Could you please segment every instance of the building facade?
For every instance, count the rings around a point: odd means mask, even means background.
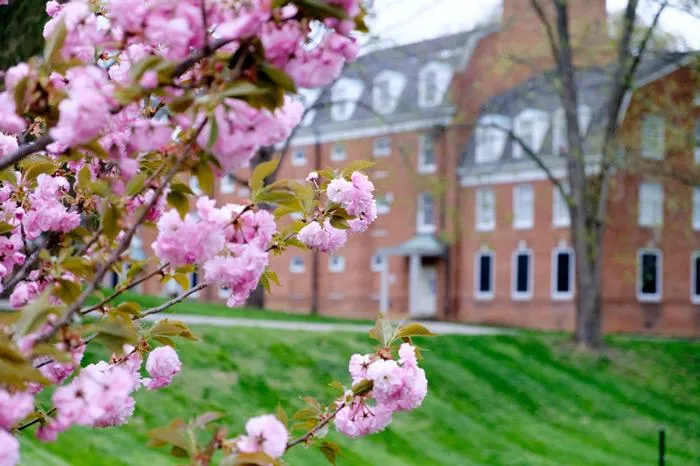
[[[335,256],[295,250],[271,260],[282,284],[265,298],[268,308],[372,318],[381,310],[391,315],[442,319],[484,324],[572,330],[575,320],[575,256],[570,244],[570,221],[566,204],[544,172],[504,130],[511,131],[543,159],[553,175],[565,179],[566,128],[544,34],[528,0],[504,0],[501,23],[453,35],[365,54],[328,89],[301,92],[308,112],[291,142],[280,172],[282,178],[303,179],[311,170],[342,167],[356,160],[376,160],[369,174],[376,187],[379,220],[364,234],[351,236],[346,247]],[[696,56],[663,54],[641,64],[634,92],[627,97],[621,128],[620,168],[615,176],[604,243],[604,328],[614,332],[652,332],[697,336],[700,332],[700,194],[688,177],[650,176],[624,162],[633,157],[662,162],[679,173],[692,174],[699,161],[700,83]],[[592,176],[601,157],[596,152],[604,123],[605,96],[611,80],[611,56],[604,0],[571,2],[572,31],[579,72],[580,102],[579,117]],[[248,193],[229,176],[217,188],[217,198],[231,202]],[[145,283],[145,292],[162,292],[157,283]],[[218,299],[216,290],[204,290],[201,299]],[[151,232],[143,232],[145,248],[152,242]]]

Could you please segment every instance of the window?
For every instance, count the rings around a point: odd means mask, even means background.
[[[495,197],[495,191],[491,188],[481,188],[476,190],[475,203],[475,207],[476,217],[475,222],[477,231],[490,231],[495,228],[496,220]]]
[[[345,121],[351,119],[357,106],[357,102],[361,96],[364,88],[364,84],[362,80],[357,79],[341,78],[335,83],[331,89],[331,100],[332,104],[330,109],[332,121]]]
[[[419,144],[419,152],[418,169],[419,173],[430,173],[435,172],[436,168],[435,145],[433,134],[423,134],[420,139]]]
[[[226,174],[221,180],[221,194],[231,194],[235,193],[236,183],[234,176],[230,174]]]
[[[665,150],[665,122],[664,118],[658,115],[651,114],[645,116],[642,123],[642,142],[641,153],[642,157],[652,159],[663,159]]]
[[[293,167],[298,167],[305,166],[307,163],[306,153],[304,149],[297,149],[293,151],[291,163]]]
[[[371,259],[370,267],[373,272],[380,272],[384,271],[387,267],[387,263],[386,256],[382,254],[374,254]]]
[[[548,130],[550,122],[550,114],[544,111],[532,108],[529,108],[522,111],[514,120],[513,129],[515,134],[520,140],[513,140],[513,158],[519,159],[527,156],[528,151],[539,153]]]
[[[344,256],[338,255],[331,255],[329,258],[329,271],[333,273],[341,273],[345,271],[345,260]]]
[[[694,144],[694,160],[696,164],[700,163],[700,120],[699,120],[695,122]]]
[[[477,253],[475,264],[475,298],[478,300],[488,300],[493,299],[494,295],[494,254],[489,251],[482,251]]]
[[[476,145],[475,152],[475,160],[477,164],[495,162],[499,160],[503,153],[510,129],[512,125],[511,119],[503,115],[491,114],[480,118],[475,133],[475,141]]]
[[[331,151],[331,157],[330,157],[332,161],[343,161],[347,159],[347,151],[346,144],[341,142],[333,144]]]
[[[639,226],[646,227],[657,227],[663,224],[664,210],[664,195],[662,185],[657,183],[643,183],[640,185],[639,198],[639,216],[638,220]]]
[[[514,142],[514,150],[513,154],[514,158],[520,158],[524,156],[527,150],[522,148],[523,144],[529,151],[535,151],[535,120],[528,118],[519,121],[516,125],[516,134],[521,141]]]
[[[691,289],[691,299],[692,303],[696,304],[700,304],[700,251],[694,251],[691,255],[691,271],[690,275],[691,279],[690,285]]]
[[[392,142],[390,137],[382,137],[374,140],[373,145],[373,155],[376,157],[385,157],[391,155],[391,142]]]
[[[552,260],[552,298],[555,300],[571,300],[573,297],[574,283],[574,254],[572,249],[568,248],[558,248],[553,251]]]
[[[423,83],[422,81],[423,90],[423,94],[424,100],[427,105],[436,105],[440,102],[438,100],[437,77],[437,72],[434,70],[427,70],[423,77]]]
[[[391,70],[384,70],[377,75],[374,79],[372,89],[372,104],[373,110],[377,113],[384,115],[392,113],[396,109],[407,82],[407,78],[404,74]]]
[[[443,100],[452,79],[453,70],[449,64],[442,62],[434,61],[423,66],[419,72],[418,83],[418,106],[426,108],[435,107],[441,104]]]
[[[394,198],[393,193],[387,193],[381,194],[376,195],[376,206],[378,215],[383,215],[388,214],[391,210],[391,206],[393,202]]]
[[[305,269],[303,258],[299,256],[295,256],[291,258],[289,267],[290,273],[297,274],[299,274],[304,273]]]
[[[532,276],[533,277],[532,251],[527,249],[522,249],[514,252],[513,257],[512,272],[512,286],[511,291],[513,300],[528,300],[532,298],[533,292]]]
[[[662,256],[660,250],[650,249],[641,249],[638,253],[637,270],[637,297],[640,302],[660,302],[662,295]]]
[[[374,106],[375,110],[383,111],[391,106],[392,98],[390,92],[390,82],[386,79],[374,81],[373,92]]]
[[[555,227],[569,227],[571,222],[569,206],[565,197],[557,186],[553,186],[553,195],[552,218],[552,225]],[[569,194],[568,183],[563,183],[562,185],[565,191]]]
[[[695,230],[700,230],[700,188],[694,188],[693,192],[692,205],[692,228]]]
[[[534,200],[533,187],[530,185],[516,185],[513,189],[513,227],[516,229],[525,229],[532,228],[534,224]]]
[[[562,155],[567,154],[569,150],[568,141],[568,126],[564,109],[560,108],[554,114],[552,141],[552,146],[553,154],[558,155]],[[580,133],[583,138],[586,135],[592,118],[592,111],[590,107],[583,105],[578,107],[578,120]]]
[[[419,233],[434,233],[436,228],[435,221],[435,203],[434,196],[430,193],[425,192],[420,194],[418,200],[417,229]]]
[[[146,260],[147,256],[143,246],[143,241],[138,235],[134,235],[131,241],[130,248],[130,256],[133,260],[137,261]]]

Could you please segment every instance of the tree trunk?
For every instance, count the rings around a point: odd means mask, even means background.
[[[265,290],[263,286],[259,283],[255,289],[250,295],[246,301],[246,307],[256,309],[265,309]]]

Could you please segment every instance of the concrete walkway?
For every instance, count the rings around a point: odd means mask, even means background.
[[[143,320],[152,321],[157,321],[167,317],[174,320],[178,320],[190,325],[208,325],[220,327],[240,327],[306,331],[317,332],[338,332],[365,333],[370,329],[371,325],[336,323],[269,320],[221,317],[184,314],[160,314],[147,317]],[[443,322],[420,322],[433,332],[439,335],[488,335],[515,334],[514,330],[473,326]]]

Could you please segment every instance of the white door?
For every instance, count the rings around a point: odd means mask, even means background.
[[[437,268],[433,265],[422,265],[419,280],[419,288],[417,317],[428,317],[435,316],[437,309]]]

